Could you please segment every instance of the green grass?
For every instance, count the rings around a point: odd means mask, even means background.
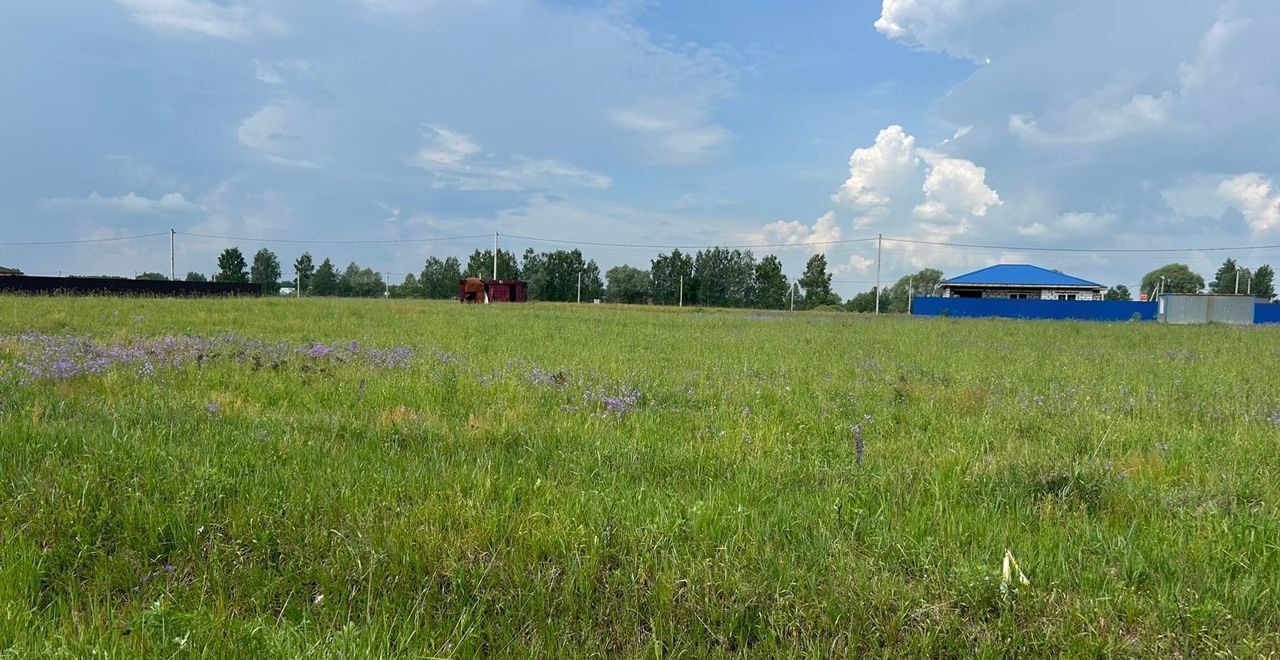
[[[21,340],[0,338],[0,455],[0,646],[16,657],[65,656],[646,656],[1035,655],[1254,656],[1280,653],[1280,428],[1267,417],[1280,411],[1280,329],[931,319],[550,305],[478,306],[413,301],[151,300],[0,297],[0,336],[34,332],[92,337],[104,343],[168,335],[236,335],[299,344],[353,340],[382,348],[410,345],[416,354],[411,368],[256,369],[226,361],[145,377],[125,368],[60,382],[18,383]],[[619,417],[583,395],[626,388],[643,392],[639,405]],[[1031,582],[1002,589],[1001,561],[1010,550]],[[851,426],[863,420],[866,457],[857,465]],[[562,374],[561,383],[531,381],[533,367]]]

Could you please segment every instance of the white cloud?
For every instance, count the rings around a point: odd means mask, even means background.
[[[729,132],[721,126],[706,121],[705,117],[685,117],[681,118],[644,113],[636,110],[617,110],[611,116],[617,126],[641,136],[648,144],[645,151],[653,162],[673,164],[699,162],[709,158],[714,152],[729,136]]]
[[[583,188],[607,189],[612,185],[612,180],[607,176],[555,160],[539,159],[517,156],[503,160],[491,154],[482,153],[482,149],[469,136],[442,126],[428,124],[422,128],[423,146],[407,160],[408,164],[431,173],[434,178],[433,185],[438,188],[451,187],[471,191],[493,190],[516,191],[532,188],[566,185]]]
[[[1114,101],[1108,98],[1113,95],[1115,89],[1107,88],[1092,96],[1075,102],[1065,111],[1050,119],[1058,126],[1047,130],[1041,127],[1042,122],[1029,113],[1010,115],[1008,128],[1012,134],[1027,142],[1049,144],[1106,142],[1122,138],[1139,131],[1155,129],[1168,120],[1175,97],[1167,91],[1157,96],[1140,93]]]
[[[187,33],[228,40],[240,40],[262,32],[277,32],[283,29],[282,24],[268,15],[257,12],[242,4],[227,4],[204,0],[116,0],[129,11],[136,22],[159,32],[174,34]]]
[[[850,256],[845,263],[837,265],[832,269],[834,275],[839,276],[854,272],[861,273],[867,273],[875,266],[875,260],[865,256],[856,254]]]
[[[779,221],[765,225],[761,233],[750,236],[752,242],[762,245],[808,245],[815,254],[830,251],[832,242],[841,240],[842,234],[835,213],[828,211],[810,226],[798,221]]]
[[[242,121],[237,131],[238,142],[243,145],[259,152],[265,159],[276,164],[305,169],[315,169],[322,166],[322,161],[310,155],[310,151],[316,147],[317,136],[322,119],[317,111],[308,104],[290,100],[269,103],[253,115]]]
[[[989,25],[986,20],[1008,8],[1018,6],[1018,0],[883,0],[881,16],[875,22],[875,28],[889,38],[924,49],[946,52],[958,58],[985,61],[991,54],[989,49],[993,37],[999,37],[1000,25]]]
[[[1037,221],[1021,225],[1016,228],[1016,232],[1021,236],[1032,238],[1054,237],[1058,238],[1084,236],[1098,236],[1111,229],[1117,218],[1113,214],[1107,213],[1083,212],[1069,212],[1060,215],[1057,219],[1049,222]]]
[[[265,84],[275,86],[283,85],[291,79],[305,79],[313,77],[310,64],[303,60],[293,60],[268,63],[254,60],[256,80]]]
[[[921,150],[921,155],[931,168],[922,187],[926,201],[916,207],[915,215],[921,219],[936,220],[944,216],[967,216],[984,217],[989,209],[1002,204],[998,194],[985,184],[986,170],[970,161],[946,156],[926,150]]]
[[[915,177],[920,162],[915,147],[915,138],[909,135],[901,126],[893,125],[880,131],[872,147],[854,149],[849,162],[850,172],[849,177],[833,197],[834,201],[862,207],[876,207],[888,205],[895,195],[901,192],[904,185]]]
[[[970,226],[970,219],[986,217],[989,210],[1003,204],[999,195],[985,183],[986,169],[970,161],[916,146],[916,139],[899,126],[893,125],[880,131],[873,146],[855,149],[851,156],[849,177],[832,198],[864,214],[855,220],[854,228],[868,230],[878,224],[890,223],[899,235],[940,240],[966,232]],[[918,222],[911,225],[903,224],[908,214]]]
[[[1280,225],[1280,189],[1271,180],[1256,172],[1248,173],[1224,180],[1218,188],[1218,194],[1229,201],[1241,211],[1253,232],[1258,233],[1267,231]]]
[[[98,191],[94,191],[84,198],[62,198],[45,200],[44,204],[52,208],[105,209],[129,213],[165,213],[193,211],[199,208],[187,200],[182,193],[175,192],[167,193],[153,199],[138,195],[131,191],[124,195],[114,197],[101,195]]]

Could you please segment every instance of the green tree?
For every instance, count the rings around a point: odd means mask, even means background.
[[[811,309],[818,306],[838,304],[840,298],[833,293],[831,286],[832,275],[827,270],[827,262],[824,254],[815,254],[808,261],[804,272],[798,283],[804,290],[803,304],[805,309]]]
[[[383,297],[387,292],[387,287],[380,274],[369,268],[361,268],[354,260],[347,267],[339,278],[337,287],[338,295],[346,297]]]
[[[650,298],[655,304],[674,305],[680,301],[681,278],[684,282],[685,301],[692,304],[691,292],[694,266],[693,256],[676,249],[670,254],[660,254],[651,262],[650,275]]]
[[[789,293],[790,285],[786,276],[783,272],[782,264],[776,256],[770,254],[761,259],[756,265],[754,275],[753,296],[751,302],[752,307],[764,309],[783,309],[789,305]]]
[[[418,280],[414,274],[408,272],[401,284],[389,286],[389,296],[393,298],[411,298],[421,296],[421,291]]]
[[[579,276],[582,284],[581,296],[584,301],[603,296],[604,287],[598,267],[594,261],[586,261],[580,250],[575,249],[571,251],[560,250],[538,253],[530,248],[524,254],[522,265],[524,276],[529,284],[529,298],[535,300],[570,302],[577,300]]]
[[[1108,289],[1104,295],[1104,301],[1132,301],[1132,296],[1126,285],[1118,284]]]
[[[311,290],[311,280],[315,270],[312,256],[309,252],[305,252],[295,261],[294,268],[296,274],[297,284],[302,289],[301,293],[305,294]]]
[[[943,278],[943,272],[937,269],[927,268],[915,273],[901,278],[882,294],[881,305],[881,312],[906,313],[909,308],[909,299],[916,295],[927,295],[936,290]]]
[[[138,280],[161,281],[167,281],[169,277],[157,272],[145,272],[135,277]]]
[[[1272,268],[1269,264],[1265,264],[1257,269],[1253,276],[1252,289],[1252,296],[1269,301],[1277,296],[1274,284],[1274,272]]]
[[[266,248],[262,248],[255,254],[250,276],[250,281],[261,286],[265,294],[278,290],[281,276],[280,263],[277,256],[270,250]]]
[[[218,258],[218,265],[219,271],[214,277],[214,281],[221,282],[243,283],[248,282],[249,273],[247,263],[241,251],[236,246],[224,250]]]
[[[1150,272],[1143,277],[1141,284],[1141,292],[1150,294],[1160,285],[1162,276],[1164,280],[1164,293],[1198,293],[1204,288],[1204,281],[1203,277],[1191,271],[1187,265],[1178,263],[1171,263]]]
[[[468,259],[467,268],[465,272],[466,276],[477,276],[486,280],[491,279],[493,274],[493,250],[487,250],[483,251],[477,250]],[[497,268],[498,279],[520,279],[521,273],[514,254],[499,248]]]
[[[208,277],[200,272],[191,271],[186,274],[185,281],[188,282],[208,282]]]
[[[606,274],[607,284],[605,299],[612,303],[641,304],[647,302],[649,295],[649,272],[627,265],[621,265],[610,269]]]
[[[857,294],[846,303],[845,308],[847,311],[864,313],[874,313],[876,302],[876,288],[874,287],[869,291],[863,292]]]
[[[333,296],[338,295],[338,283],[339,277],[335,267],[331,261],[326,258],[317,269],[312,279],[310,291],[310,295],[317,296]]]
[[[456,298],[458,294],[459,281],[462,277],[460,262],[456,257],[450,256],[443,260],[433,256],[426,259],[423,269],[419,277],[419,286],[424,297],[432,299],[443,299]]]
[[[1237,277],[1240,270],[1236,261],[1232,258],[1227,258],[1215,274],[1214,278],[1209,284],[1209,292],[1217,294],[1233,294],[1237,285]]]

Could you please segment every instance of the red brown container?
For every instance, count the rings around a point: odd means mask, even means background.
[[[484,280],[484,286],[489,302],[527,302],[527,282],[519,280]],[[466,302],[466,280],[460,280],[459,287],[459,299]]]

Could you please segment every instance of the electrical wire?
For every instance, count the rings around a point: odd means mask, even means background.
[[[869,238],[803,242],[776,244],[737,244],[697,245],[641,244],[632,244],[554,239],[511,234],[499,234],[500,237],[512,238],[537,242],[566,245],[577,245],[599,247],[630,248],[659,249],[710,249],[714,248],[733,249],[777,248],[860,243],[875,242],[878,238]]]
[[[185,236],[220,240],[265,243],[291,244],[354,245],[403,244],[441,242],[460,240],[471,240],[492,237],[492,234],[485,234],[458,236],[411,239],[342,240],[283,239],[278,239],[251,237],[238,237],[185,232],[175,232],[179,236]]]
[[[169,232],[127,236],[109,237],[105,238],[49,241],[17,242],[0,242],[0,246],[13,247],[23,247],[46,246],[64,245],[91,244],[152,238],[166,236],[170,236]]]

